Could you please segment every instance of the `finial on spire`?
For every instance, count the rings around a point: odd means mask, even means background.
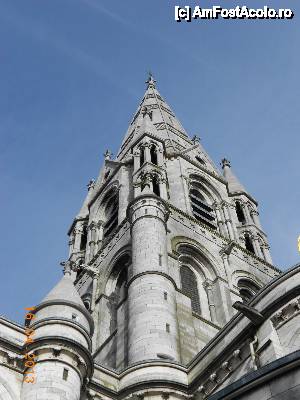
[[[70,260],[68,261],[64,261],[59,264],[62,266],[63,266],[63,273],[64,275],[68,275],[71,276],[72,266],[72,264]]]
[[[95,180],[93,179],[91,179],[87,185],[88,191],[91,189],[93,189],[95,185]]]
[[[220,163],[223,169],[227,166],[227,167],[231,167],[231,164],[229,160],[225,158],[224,157],[221,161],[221,163]]]
[[[144,82],[148,85],[147,88],[155,88],[156,81],[153,77],[153,75],[151,71],[149,71],[148,76],[148,78],[146,82]]]
[[[104,153],[105,160],[111,160],[111,158],[113,154],[110,150],[106,150],[105,155]]]
[[[195,134],[192,139],[192,141],[195,145],[199,143],[200,143],[201,139],[198,135]]]

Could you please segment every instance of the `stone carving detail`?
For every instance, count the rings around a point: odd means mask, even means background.
[[[52,353],[54,357],[58,357],[60,354],[62,350],[63,349],[59,346],[54,347],[52,349]]]
[[[237,370],[238,368],[245,360],[249,355],[249,350],[248,343],[244,343],[241,348],[237,349],[231,353],[231,357],[230,355],[227,360],[223,361],[219,367],[209,375],[206,379],[198,388],[195,392],[199,395],[198,399],[206,399],[211,393],[215,391],[217,387],[221,385],[233,371]]]
[[[296,315],[300,314],[300,298],[297,299],[292,301],[289,304],[283,308],[272,317],[271,320],[275,328],[278,329],[285,323],[296,316]]]

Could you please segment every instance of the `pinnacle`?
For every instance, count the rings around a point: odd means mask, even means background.
[[[231,166],[231,164],[229,160],[225,158],[223,158],[221,162],[222,168],[223,170],[223,174],[226,180],[228,185],[228,189],[230,193],[247,193],[247,191],[233,172]]]

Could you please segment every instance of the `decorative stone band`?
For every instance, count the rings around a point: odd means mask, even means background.
[[[34,330],[38,329],[40,327],[45,325],[48,326],[52,324],[58,324],[58,323],[62,326],[67,326],[76,327],[77,330],[84,336],[87,341],[89,345],[89,349],[91,350],[92,346],[91,338],[87,330],[82,325],[77,322],[76,321],[61,317],[59,319],[54,317],[50,317],[42,319],[41,319],[34,323],[30,325]]]
[[[128,206],[127,211],[127,217],[131,224],[131,228],[136,221],[141,218],[157,218],[162,220],[165,224],[165,227],[169,216],[169,208],[167,203],[162,199],[154,194],[149,193],[144,195],[139,196],[132,201]],[[142,207],[145,208],[151,208],[155,209],[160,212],[145,214],[145,212],[141,215],[136,215],[136,219],[133,219],[134,214],[138,214],[138,209]]]
[[[249,345],[249,341],[245,341],[240,347],[233,351],[229,357],[219,363],[219,366],[205,377],[200,378],[201,384],[194,392],[199,400],[206,399],[210,393],[215,392],[218,387],[235,371],[241,366],[250,355]]]
[[[288,305],[283,308],[271,318],[271,320],[275,328],[278,329],[288,321],[295,317],[296,315],[300,314],[300,298],[298,298],[289,303]]]
[[[28,353],[33,352],[37,355],[37,363],[45,361],[51,361],[56,362],[62,359],[62,363],[66,363],[64,353],[69,354],[74,361],[71,366],[74,368],[79,370],[81,376],[92,377],[94,370],[94,364],[92,356],[90,352],[83,346],[71,339],[63,337],[58,336],[54,337],[45,337],[35,340],[25,348]]]
[[[87,319],[89,323],[91,332],[90,334],[92,337],[94,330],[94,322],[92,317],[86,308],[75,303],[70,301],[62,300],[48,300],[50,301],[46,301],[39,304],[32,313],[35,314],[40,310],[46,307],[54,305],[62,305],[71,306],[76,309],[80,311]]]
[[[130,279],[127,284],[127,289],[131,284],[131,283],[142,276],[151,274],[154,275],[160,275],[164,277],[170,281],[173,285],[175,289],[175,290],[179,290],[176,284],[176,283],[173,278],[166,274],[162,272],[158,271],[150,270],[152,271],[147,271],[137,274]]]

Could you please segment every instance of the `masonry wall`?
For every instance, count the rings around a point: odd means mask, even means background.
[[[300,397],[300,368],[298,367],[281,376],[275,378],[263,385],[260,385],[249,391],[245,394],[235,397],[236,399],[243,400],[298,400]],[[227,398],[224,396],[224,400]]]

